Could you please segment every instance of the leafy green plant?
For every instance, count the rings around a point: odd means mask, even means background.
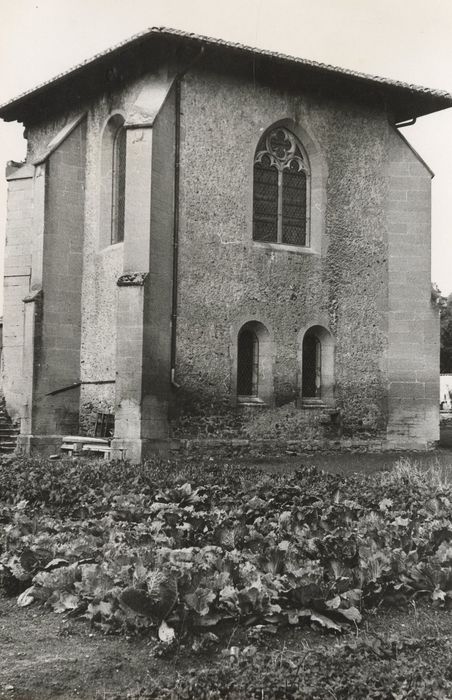
[[[419,468],[402,463],[392,472],[367,477],[360,475],[345,478],[302,467],[293,474],[273,475],[209,461],[177,463],[153,461],[137,467],[122,463],[22,460],[7,460],[0,465],[0,584],[6,594],[20,594],[18,604],[27,606],[39,600],[59,613],[82,615],[104,631],[154,629],[165,642],[188,635],[211,634],[228,624],[289,626],[313,624],[337,633],[360,622],[363,610],[385,604],[403,606],[422,595],[437,605],[448,606],[452,600],[452,491],[446,480],[433,473],[424,479]]]

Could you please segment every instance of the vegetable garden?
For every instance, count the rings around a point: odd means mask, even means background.
[[[360,660],[392,658],[393,651],[413,653],[413,644],[406,640],[361,642],[361,623],[388,608],[405,610],[424,605],[447,611],[452,604],[452,488],[437,470],[423,471],[403,461],[392,472],[342,477],[302,466],[293,473],[278,475],[211,461],[149,462],[139,467],[121,463],[5,459],[0,466],[0,594],[16,597],[19,607],[43,606],[70,619],[80,619],[98,633],[143,637],[151,641],[153,657],[218,655],[219,664],[194,676],[186,675],[170,687],[149,688],[147,697],[228,697],[291,698],[326,697],[328,686],[335,697],[446,697],[452,686],[446,674],[427,682],[425,672],[410,685],[403,675],[392,680],[402,694],[392,695],[382,680],[359,679],[345,685],[339,675],[319,690],[310,674],[319,665],[347,668],[354,657],[352,676]],[[348,642],[335,653],[311,652],[311,662],[300,665],[300,655],[285,655],[282,667],[271,654],[273,636],[315,628]]]

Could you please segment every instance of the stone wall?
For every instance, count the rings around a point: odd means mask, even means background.
[[[33,168],[26,165],[17,167],[7,166],[6,176],[8,180],[8,195],[4,271],[3,351],[2,366],[2,386],[9,413],[14,419],[18,419],[22,413],[24,388],[23,365],[24,337],[24,299],[30,291],[31,257],[31,244],[33,209]]]
[[[333,100],[303,87],[295,93],[253,81],[231,70],[215,74],[200,64],[185,75],[181,84],[180,221],[176,362],[172,403],[169,408],[175,144],[175,94],[171,91],[160,105],[160,115],[129,128],[125,243],[106,245],[101,235],[102,139],[108,119],[115,113],[126,117],[150,97],[163,95],[155,74],[129,82],[128,87],[103,92],[95,102],[79,105],[80,114],[86,113],[85,196],[72,203],[71,183],[81,184],[80,167],[70,162],[71,148],[85,126],[79,126],[47,160],[49,166],[43,275],[44,297],[43,336],[48,342],[38,369],[40,394],[80,379],[82,387],[51,403],[72,415],[70,423],[56,420],[44,401],[38,428],[46,432],[75,426],[80,401],[80,427],[85,434],[93,431],[97,412],[118,412],[125,439],[167,437],[166,414],[170,407],[174,435],[181,438],[218,432],[229,437],[274,435],[311,440],[336,431],[380,444],[387,434],[394,445],[427,445],[437,437],[437,318],[430,306],[430,172],[389,124],[384,106],[366,104],[338,95]],[[305,250],[252,241],[253,163],[255,148],[262,134],[275,122],[293,130],[305,148],[311,169],[311,247]],[[31,242],[44,234],[32,230],[33,185],[31,165],[10,180],[5,288],[5,393],[10,411],[18,413],[26,393],[21,362],[30,365],[24,334],[35,317],[24,314],[23,298],[30,292]],[[340,422],[332,426],[324,417],[309,421],[300,409],[301,344],[305,331],[316,324],[330,332],[334,357],[334,402],[340,410]],[[265,325],[272,390],[262,421],[252,407],[236,415],[237,336],[242,325],[250,321]],[[75,115],[73,111],[42,124],[28,125],[28,164],[37,161]],[[143,275],[143,287],[117,287],[119,276],[137,272]],[[75,235],[76,244],[67,267],[64,256]]]
[[[174,143],[175,139],[174,118],[174,93],[166,82],[158,97],[158,111],[150,125],[151,118],[143,119],[142,111],[138,116],[139,122],[127,131],[127,164],[125,210],[124,273],[118,282],[117,339],[117,374],[115,404],[115,438],[112,444],[113,454],[123,454],[125,450],[129,458],[139,462],[163,442],[165,451],[168,434],[168,402],[170,382],[170,355],[174,206]]]
[[[394,447],[427,447],[439,439],[439,311],[431,303],[431,279],[430,262],[431,240],[431,172],[398,132],[390,130],[388,172],[389,186],[387,210],[387,219],[389,231],[388,348],[388,439]]]
[[[141,85],[133,83],[128,89],[104,92],[95,103],[78,104],[78,111],[62,112],[51,121],[30,125],[28,129],[28,147],[27,160],[31,162],[40,158],[49,145],[76,115],[86,113],[86,154],[84,210],[82,214],[83,228],[83,269],[81,298],[79,302],[81,308],[80,359],[76,380],[84,382],[80,388],[80,423],[76,429],[89,434],[93,432],[98,412],[114,412],[116,372],[116,323],[117,291],[116,282],[123,269],[123,244],[103,245],[100,234],[102,136],[108,120],[112,114],[123,114],[136,97]],[[98,384],[94,382],[112,382]]]
[[[181,387],[179,398],[186,412],[226,412],[234,400],[234,367],[238,329],[248,320],[262,321],[274,340],[274,405],[279,406],[299,399],[300,346],[302,333],[311,325],[323,325],[335,336],[336,400],[343,413],[345,431],[383,432],[386,424],[386,379],[383,359],[386,352],[387,335],[386,316],[388,268],[385,204],[388,188],[385,167],[387,157],[388,121],[384,110],[338,101],[334,103],[305,91],[300,96],[255,85],[241,78],[222,75],[221,81],[207,70],[187,76],[183,89],[183,137],[181,155],[181,223],[177,379]],[[327,206],[322,225],[322,239],[319,253],[263,245],[252,241],[252,187],[254,150],[263,131],[282,119],[299,136],[310,157],[313,180],[324,189]]]
[[[31,429],[34,434],[43,435],[78,432],[79,390],[74,389],[56,394],[51,393],[79,382],[80,366],[81,288],[83,260],[86,130],[86,120],[82,121],[48,158],[46,169],[46,190],[44,219],[45,233],[43,239],[42,266],[42,297],[40,325],[39,332],[35,332],[35,353],[34,362],[32,422]]]

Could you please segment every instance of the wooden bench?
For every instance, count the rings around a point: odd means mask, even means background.
[[[70,456],[76,455],[80,455],[84,453],[98,453],[103,454],[105,460],[109,460],[111,457],[111,453],[112,449],[110,445],[109,440],[101,438],[95,438],[80,436],[63,436],[63,442],[60,449],[65,452]],[[124,451],[120,450],[120,458],[124,460]]]

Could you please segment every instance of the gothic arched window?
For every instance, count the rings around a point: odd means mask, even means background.
[[[309,168],[306,157],[297,138],[286,127],[273,127],[261,137],[257,147],[254,162],[253,225],[253,239],[257,241],[299,246],[308,246],[308,230]]]

